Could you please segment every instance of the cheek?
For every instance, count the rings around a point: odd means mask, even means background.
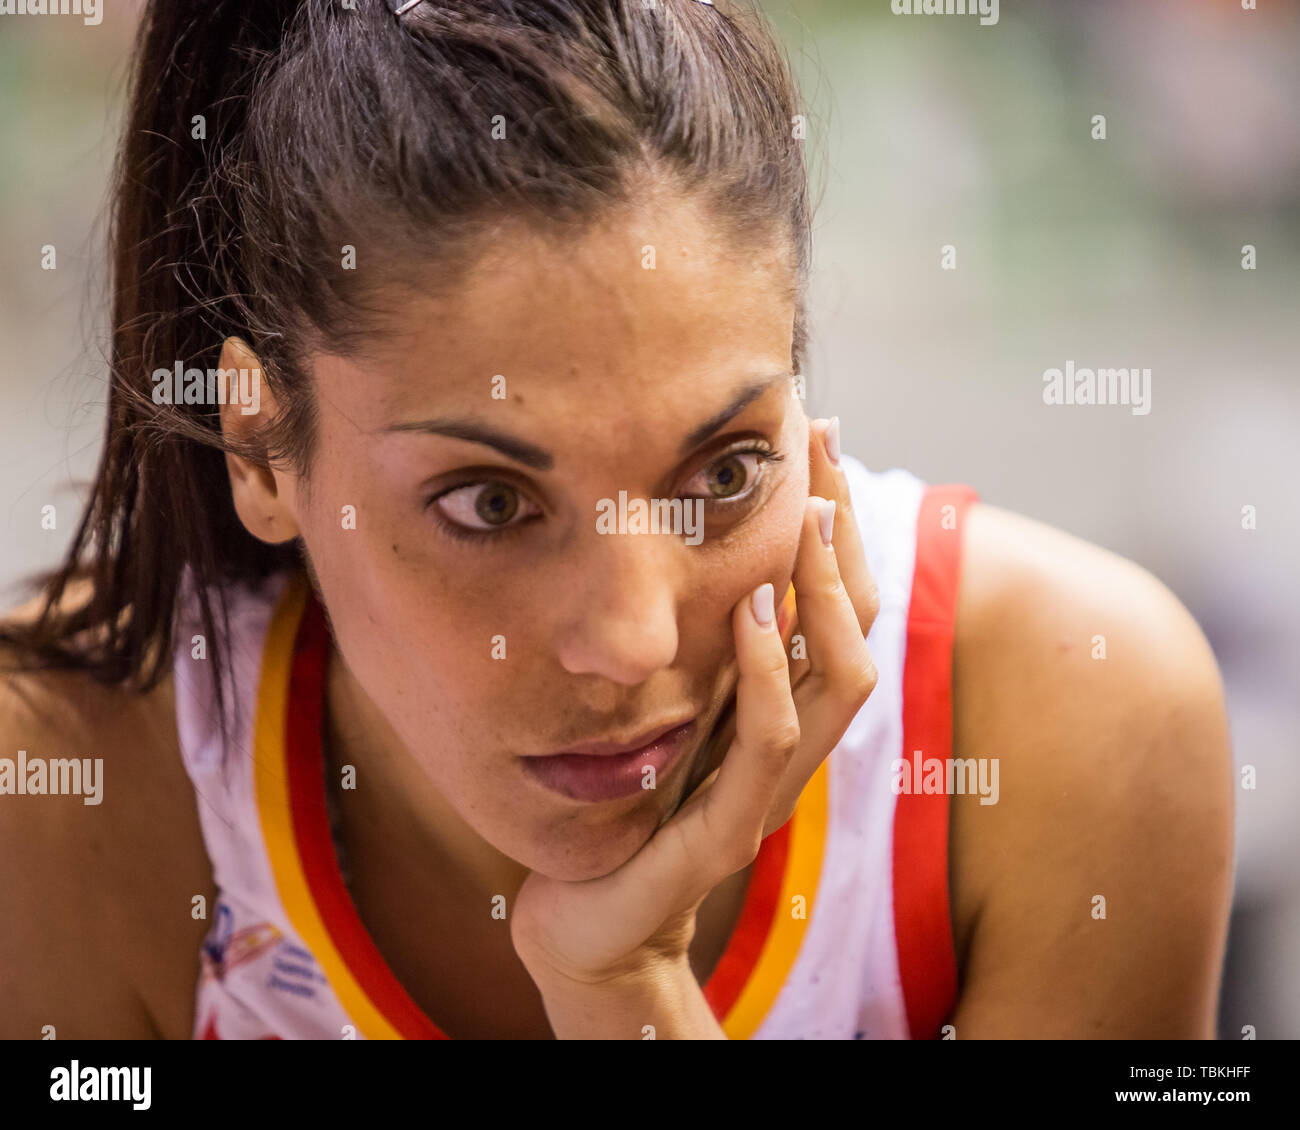
[[[798,554],[804,514],[809,491],[809,476],[806,460],[801,460],[775,492],[765,508],[755,536],[753,555],[760,568],[750,590],[767,579],[776,586],[776,599],[779,608],[788,589]]]
[[[320,483],[315,489],[303,528],[303,541],[330,615],[336,644],[357,682],[427,772],[447,786],[470,774],[455,751],[483,749],[518,677],[517,653],[529,650],[498,610],[504,609],[502,588],[483,576],[459,574],[452,584],[438,579],[448,565],[437,565],[423,549],[433,536],[416,527],[420,514],[399,512],[397,503],[380,506],[384,491]],[[357,504],[344,501],[351,497],[377,501]],[[509,650],[501,655],[502,639],[509,635]],[[344,506],[355,505],[355,522]]]
[[[393,707],[410,714],[412,705],[443,701],[443,687],[430,685],[458,667],[445,662],[450,631],[438,586],[429,584],[430,570],[414,568],[400,538],[411,539],[410,522],[397,522],[396,503],[386,499],[386,493],[338,471],[337,463],[314,483],[307,505],[299,508],[303,542],[329,613],[336,643],[361,686],[387,713]]]
[[[718,662],[734,647],[730,620],[733,608],[765,581],[774,584],[778,608],[785,602],[797,556],[807,490],[807,470],[786,478],[756,517],[726,549],[701,562],[689,583],[693,586],[686,603],[691,611],[684,617],[682,643],[685,648],[692,639],[690,662],[705,661]]]
[[[336,646],[385,727],[392,731],[420,772],[459,808],[482,809],[484,794],[501,793],[501,760],[482,756],[483,750],[496,748],[501,736],[493,730],[508,703],[510,664],[492,659],[491,627],[481,624],[471,630],[461,625],[436,587],[427,585],[419,595],[406,599],[391,589],[360,599],[350,587],[333,588],[321,577],[322,592],[330,608]]]
[[[425,518],[411,500],[395,496],[390,485],[374,477],[366,451],[350,447],[342,437],[321,440],[321,451],[330,453],[313,474],[310,492],[299,496],[299,519],[305,547],[326,596],[331,600],[332,617],[339,628],[346,622],[379,631],[397,630],[396,639],[417,638],[427,623],[430,567],[418,552],[427,534],[420,524]]]

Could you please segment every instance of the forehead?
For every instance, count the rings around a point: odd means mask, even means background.
[[[567,236],[558,227],[539,234],[521,225],[501,225],[453,294],[436,297],[406,295],[389,306],[394,326],[369,361],[325,367],[326,397],[371,428],[436,412],[501,410],[511,406],[534,420],[600,406],[601,417],[678,405],[684,420],[716,409],[742,374],[789,368],[796,290],[789,248],[777,237],[767,246],[734,246],[700,207],[674,197],[624,209]]]

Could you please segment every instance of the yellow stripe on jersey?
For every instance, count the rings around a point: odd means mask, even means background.
[[[722,1023],[723,1030],[730,1039],[749,1039],[767,1016],[792,968],[815,909],[815,898],[820,876],[827,831],[829,780],[828,762],[824,759],[802,792],[791,820],[789,856],[771,927],[757,963],[742,992]],[[797,911],[806,916],[796,918]]]
[[[274,612],[264,649],[254,733],[255,788],[264,840],[281,902],[291,923],[306,948],[314,955],[342,1008],[365,1039],[398,1039],[402,1038],[362,990],[328,933],[308,886],[295,843],[290,802],[287,751],[285,739],[287,703],[296,632],[306,604],[307,582],[301,574],[295,574]]]

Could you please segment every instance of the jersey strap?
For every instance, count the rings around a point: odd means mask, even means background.
[[[922,765],[938,758],[945,766],[952,753],[952,653],[965,517],[978,495],[969,485],[929,485],[923,494],[917,518],[915,567],[908,615],[903,680],[903,757],[912,759],[910,780],[920,782]],[[949,899],[948,866],[949,799],[945,789],[929,793],[914,787],[901,791],[896,801],[893,846],[894,920],[900,976],[910,1036],[915,1039],[935,1039],[956,1001],[957,975]]]

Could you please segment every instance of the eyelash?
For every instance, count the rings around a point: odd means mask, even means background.
[[[520,532],[531,523],[531,519],[494,530],[471,530],[451,521],[438,513],[437,500],[456,491],[475,486],[487,485],[495,480],[485,479],[476,482],[464,483],[443,491],[426,501],[426,509],[434,514],[434,520],[448,536],[463,542],[481,542],[489,540],[500,540]],[[759,468],[783,461],[786,457],[784,453],[778,451],[765,441],[758,441],[748,445],[721,452],[707,467],[730,457],[749,454],[759,457]],[[714,500],[714,505],[726,507],[730,504],[738,504],[742,499],[727,500]],[[752,494],[764,477],[761,473],[756,479],[755,484],[742,498]]]

